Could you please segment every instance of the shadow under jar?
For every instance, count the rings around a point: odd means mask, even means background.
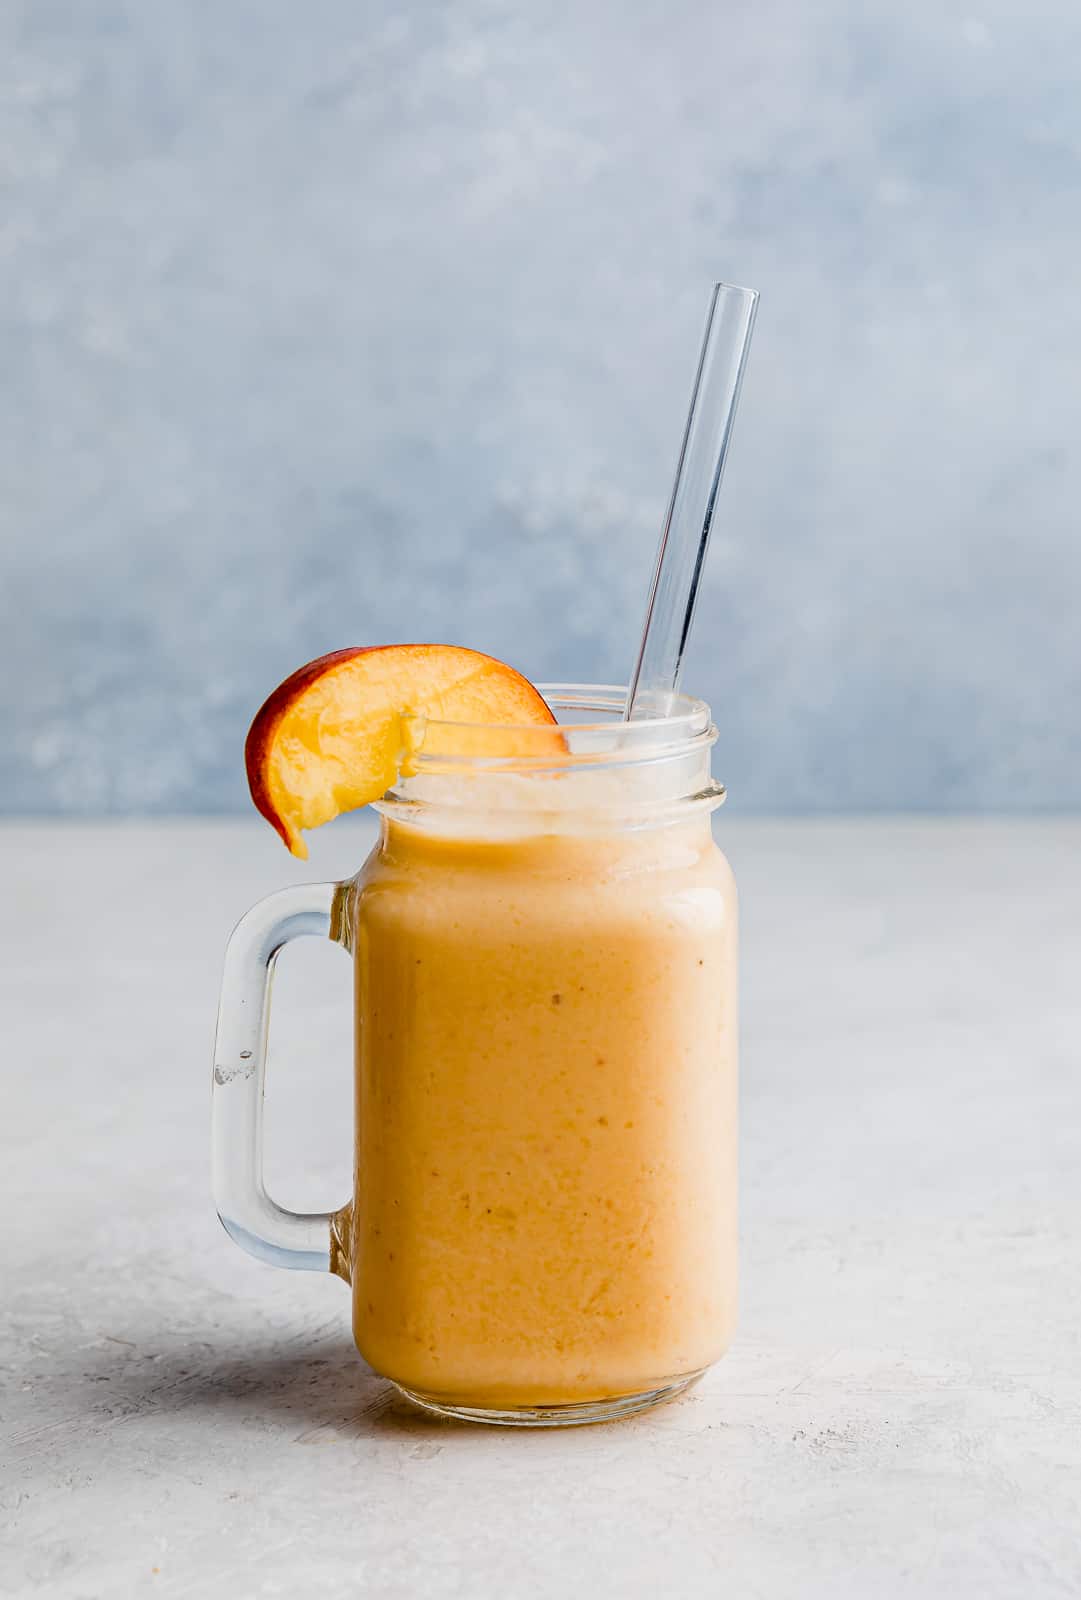
[[[381,839],[354,880],[282,891],[249,912],[229,943],[215,1066],[215,1179],[219,1214],[243,1248],[275,1264],[335,1270],[352,1284],[354,1339],[366,1360],[421,1406],[473,1420],[528,1425],[597,1421],[631,1413],[676,1394],[725,1352],[735,1320],[737,1268],[737,1121],[736,894],[730,868],[712,840],[710,815],[725,793],[708,772],[715,731],[704,703],[679,697],[666,715],[623,723],[620,689],[550,686],[544,689],[561,727],[497,728],[405,719],[406,774],[380,803]],[[353,952],[356,1002],[356,1175],[353,1201],[336,1214],[299,1216],[276,1206],[261,1184],[261,1109],[269,970],[289,937],[326,933]]]

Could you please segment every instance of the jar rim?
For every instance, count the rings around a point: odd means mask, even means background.
[[[624,722],[625,687],[584,684],[540,684],[538,688],[560,720],[555,724],[505,725],[458,722],[404,715],[399,779],[374,807],[383,815],[409,822],[439,808],[512,817],[543,813],[548,817],[589,811],[608,824],[617,812],[631,826],[675,818],[697,809],[711,810],[724,800],[725,788],[709,776],[709,752],[718,735],[705,701],[686,695],[655,697],[657,714]],[[557,780],[575,780],[571,787]]]
[[[623,721],[627,692],[626,686],[564,683],[541,683],[535,686],[556,715],[561,735],[560,764],[603,755],[653,757],[715,739],[709,704],[696,697],[652,691],[646,698],[647,715]],[[497,724],[435,718],[419,713],[406,713],[402,715],[403,741],[414,763],[445,762],[476,764],[552,761],[552,724]]]

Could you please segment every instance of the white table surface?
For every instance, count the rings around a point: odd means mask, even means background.
[[[1018,1597],[1076,1595],[1081,1589],[1081,1088],[1081,822],[841,821],[750,823],[722,815],[718,830],[742,881],[744,918],[744,1285],[741,1333],[729,1357],[684,1401],[611,1427],[525,1434],[440,1425],[408,1410],[351,1350],[347,1291],[338,1280],[265,1269],[230,1246],[209,1205],[206,1132],[211,1038],[223,938],[247,903],[279,883],[352,871],[362,855],[364,825],[343,823],[315,840],[309,867],[291,861],[258,822],[0,828],[0,983],[3,993],[2,1469],[0,1473],[0,1594],[70,1597],[565,1597]],[[306,944],[284,957],[276,997],[267,1159],[279,1199],[297,1206],[338,1204],[349,1186],[349,963],[333,948]]]

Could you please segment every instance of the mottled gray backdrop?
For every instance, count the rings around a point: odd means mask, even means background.
[[[443,638],[495,651],[536,677],[625,678],[711,279],[721,276],[762,290],[758,331],[686,684],[712,699],[722,732],[718,768],[745,809],[1047,809],[1081,804],[1078,391],[1081,362],[1081,12],[1074,0],[708,3],[704,0],[395,0],[4,0],[0,7],[0,444],[2,544],[0,806],[11,812],[220,811],[247,805],[239,756],[248,719],[266,691],[298,662],[344,643]]]

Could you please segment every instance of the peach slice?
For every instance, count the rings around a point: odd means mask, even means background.
[[[253,801],[294,855],[305,859],[309,853],[300,833],[380,798],[397,778],[405,744],[402,716],[411,714],[472,724],[549,725],[556,721],[545,700],[526,678],[493,657],[460,647],[424,644],[345,649],[328,654],[298,669],[271,694],[253,720],[245,745],[246,770]]]

